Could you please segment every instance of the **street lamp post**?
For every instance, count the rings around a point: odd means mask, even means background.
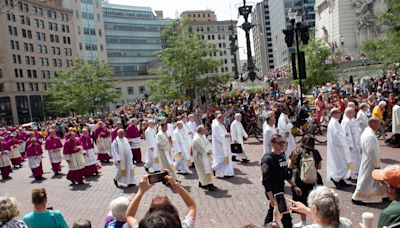
[[[254,82],[256,78],[260,80],[262,79],[258,77],[256,72],[255,71],[255,65],[252,56],[251,46],[250,37],[250,32],[251,30],[254,26],[254,24],[250,23],[248,20],[252,10],[252,6],[250,5],[246,5],[246,0],[243,0],[243,6],[239,7],[239,14],[244,17],[245,22],[242,24],[241,28],[245,31],[246,35],[247,56],[247,62],[248,78],[249,79]],[[243,76],[241,76],[241,81],[244,81],[248,79],[244,79],[243,80]]]
[[[293,78],[294,80],[299,79],[300,104],[302,105],[303,101],[302,90],[302,79],[306,79],[306,74],[305,53],[300,50],[300,44],[299,35],[304,45],[308,45],[309,36],[308,32],[310,27],[302,25],[302,16],[295,11],[291,8],[288,12],[288,16],[292,26],[292,27],[282,31],[285,35],[285,41],[288,47],[288,48],[292,48],[294,39],[296,44],[295,53],[291,53],[292,66]],[[296,67],[296,62],[298,63]],[[297,56],[297,62],[296,60]]]

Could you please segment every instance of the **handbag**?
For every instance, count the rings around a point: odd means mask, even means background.
[[[240,154],[243,153],[243,149],[240,143],[235,143],[231,144],[231,152],[236,154]]]

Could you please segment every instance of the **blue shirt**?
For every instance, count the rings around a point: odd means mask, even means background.
[[[40,228],[44,227],[49,228],[68,228],[67,224],[63,216],[60,211],[47,211],[45,212],[32,212],[24,216],[23,220],[27,225],[30,228]]]

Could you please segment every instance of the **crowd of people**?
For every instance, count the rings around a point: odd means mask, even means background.
[[[393,200],[389,207],[382,211],[378,227],[389,226],[400,222],[400,166],[392,166],[381,171],[378,133],[389,146],[400,147],[400,78],[390,71],[386,76],[326,85],[312,90],[315,99],[299,101],[297,91],[290,87],[283,89],[276,84],[268,90],[256,92],[239,91],[235,96],[216,98],[207,104],[194,106],[190,101],[179,101],[166,105],[154,102],[123,106],[108,115],[90,118],[81,116],[50,120],[28,129],[21,126],[0,128],[0,170],[4,180],[11,179],[12,173],[23,166],[22,160],[26,159],[36,181],[43,181],[43,149],[47,151],[54,175],[60,175],[62,159],[68,163],[67,179],[73,184],[83,184],[86,177],[100,174],[101,163],[113,162],[116,168],[116,174],[113,180],[116,187],[130,187],[138,184],[139,190],[133,200],[117,199],[110,204],[120,206],[116,217],[113,211],[110,220],[117,227],[121,227],[126,223],[131,227],[154,227],[155,222],[165,225],[156,227],[193,227],[196,213],[196,206],[192,198],[180,185],[180,179],[196,170],[198,177],[198,186],[208,191],[218,191],[218,187],[214,185],[215,178],[225,179],[234,177],[233,162],[248,163],[249,159],[245,141],[248,137],[249,128],[255,126],[263,129],[263,156],[261,160],[262,181],[270,206],[264,224],[285,227],[350,227],[352,222],[339,216],[339,201],[334,190],[323,187],[323,180],[318,171],[323,166],[322,157],[315,147],[315,136],[305,135],[297,146],[292,131],[296,126],[303,130],[311,121],[327,125],[327,172],[326,181],[331,181],[339,190],[348,187],[347,179],[357,180],[357,186],[351,200],[354,204],[361,205]],[[145,218],[139,221],[135,216],[142,196],[150,187],[147,174],[139,183],[135,171],[141,164],[149,175],[165,170],[169,173],[165,178],[165,184],[180,194],[189,209],[184,219],[180,221],[177,211],[166,197],[155,197]],[[56,220],[59,227],[67,227],[60,212],[46,209],[47,197],[44,189],[33,190],[32,196],[35,212],[24,217],[24,221],[15,221],[16,212],[0,216],[1,224],[25,224],[29,227],[39,227],[35,223],[45,211],[49,222]],[[302,222],[293,225],[290,213],[278,214],[275,195],[284,192],[285,180],[291,186],[293,198],[291,210],[300,213]],[[6,197],[0,199],[0,207],[15,207],[15,199]],[[392,130],[393,136],[387,140],[385,131]],[[88,221],[78,221],[76,227],[83,227]],[[307,217],[311,219],[314,225],[307,224]],[[141,151],[146,148],[144,159]]]

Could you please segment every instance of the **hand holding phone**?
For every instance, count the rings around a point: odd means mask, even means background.
[[[285,196],[283,192],[279,192],[281,193],[274,194],[275,201],[279,211],[282,214],[288,213],[290,212],[288,208]]]
[[[165,176],[169,174],[168,173],[167,171],[164,171],[156,173],[152,174],[149,174],[148,176],[148,180],[149,184],[153,184],[159,182],[165,182]]]

